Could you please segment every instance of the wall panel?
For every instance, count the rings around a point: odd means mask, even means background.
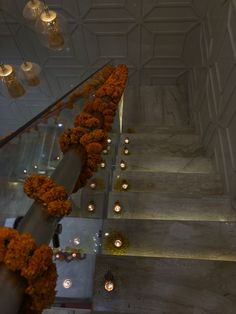
[[[133,86],[163,84],[175,84],[177,79],[187,68],[182,54],[186,35],[199,21],[202,9],[201,7],[196,8],[192,0],[165,0],[161,1],[143,0],[69,0],[48,0],[47,4],[52,8],[62,13],[68,22],[68,47],[64,51],[58,52],[50,51],[42,46],[32,29],[28,27],[22,15],[22,11],[26,1],[12,1],[2,0],[2,4],[5,18],[13,34],[10,33],[4,19],[0,15],[0,36],[1,42],[0,59],[18,66],[22,61],[18,49],[19,48],[24,57],[40,64],[44,81],[42,88],[34,92],[34,97],[27,95],[23,100],[28,106],[20,104],[20,101],[13,101],[0,96],[0,135],[12,131],[28,120],[32,115],[28,114],[26,119],[25,112],[30,104],[35,103],[35,99],[44,99],[43,103],[38,103],[38,112],[49,105],[52,101],[61,96],[71,87],[79,82],[90,71],[110,60],[116,63],[126,63],[130,69],[129,84]],[[6,108],[1,112],[1,105],[7,106],[14,102],[11,112],[5,116]]]
[[[184,55],[189,55],[186,64],[190,65],[189,86],[189,93],[192,112],[196,126],[200,131],[203,143],[208,155],[213,157],[218,170],[221,174],[225,184],[225,189],[234,199],[236,196],[236,173],[235,169],[236,161],[236,71],[235,63],[236,59],[236,0],[219,1],[207,0],[205,8],[205,14],[202,14],[203,18],[199,28],[199,37],[198,44],[201,50],[194,52],[192,47],[197,45],[194,41],[194,30],[190,31],[185,42],[184,51]],[[206,72],[206,79],[201,74]]]

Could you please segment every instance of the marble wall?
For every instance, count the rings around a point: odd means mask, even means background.
[[[226,189],[234,199],[236,195],[236,109],[235,103],[236,101],[236,68],[235,64],[236,56],[236,0],[219,1],[211,0],[200,0],[196,3],[201,13],[202,19],[189,33],[186,37],[184,53],[185,64],[190,68],[189,83],[189,97],[192,116],[203,142],[209,156],[215,159],[218,170],[222,175]]]

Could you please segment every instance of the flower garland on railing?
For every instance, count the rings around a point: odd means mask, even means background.
[[[25,279],[26,283],[25,294],[23,305],[21,311],[22,314],[39,314],[54,302],[57,276],[56,267],[53,261],[53,252],[51,248],[46,245],[37,246],[30,234],[20,234],[17,230],[5,227],[0,227],[0,263],[4,263],[9,270],[16,272]]]
[[[114,68],[112,65],[108,64],[109,65],[104,66],[101,70],[92,75],[92,77],[85,82],[75,90],[68,96],[68,101],[65,102],[63,101],[58,102],[55,106],[55,107],[50,110],[42,119],[46,120],[55,114],[60,115],[61,110],[65,109],[63,108],[73,109],[74,103],[78,98],[83,97],[87,97],[100,86],[104,83],[111,74],[113,72]]]
[[[72,204],[68,199],[68,195],[64,187],[65,186],[57,185],[50,177],[39,175],[32,175],[25,180],[24,185],[24,191],[28,197],[32,198],[41,203],[46,207],[49,214],[53,216],[62,216],[67,215],[71,212]]]
[[[69,96],[69,100],[73,102],[79,97],[86,97],[94,90],[95,90],[104,83],[114,70],[114,66],[107,64],[101,70],[97,72],[89,79],[80,86]]]
[[[109,65],[105,65],[102,69],[95,73],[86,81],[69,95],[67,101],[59,101],[47,112],[37,121],[35,122],[26,129],[25,128],[24,132],[29,132],[33,129],[37,130],[38,128],[38,124],[43,122],[47,123],[48,119],[52,117],[58,117],[63,109],[67,108],[69,109],[73,109],[74,103],[78,98],[82,97],[86,98],[87,97],[100,86],[105,82],[110,75],[114,69],[114,66],[107,64]],[[10,133],[0,139],[0,143],[2,142],[1,141],[6,139],[13,133]]]
[[[75,187],[74,192],[85,185],[87,180],[92,176],[92,172],[97,171],[98,164],[101,162],[101,154],[107,145],[107,133],[111,130],[118,104],[123,93],[128,75],[128,71],[126,65],[118,65],[106,81],[97,91],[95,95],[95,99],[85,104],[82,112],[76,118],[74,124],[75,128],[66,129],[60,138],[60,146],[63,153],[67,152],[71,148],[79,145],[84,148],[84,152],[86,153],[86,161],[83,167]]]

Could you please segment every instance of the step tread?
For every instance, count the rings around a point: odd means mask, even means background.
[[[193,127],[183,126],[160,126],[148,124],[142,124],[142,123],[138,125],[133,125],[131,124],[124,126],[123,131],[123,133],[132,134],[144,133],[151,134],[153,133],[158,134],[166,133],[173,134],[197,134],[195,129]]]
[[[231,261],[236,261],[236,222],[230,222],[194,221],[143,220],[129,219],[105,219],[103,227],[103,246],[102,248],[103,254],[119,254],[119,250],[110,250],[114,247],[109,245],[109,241],[112,241],[113,233],[116,232],[123,234],[128,241],[128,248],[121,254],[133,256],[150,256],[176,258],[203,259]]]
[[[147,192],[145,191],[160,193],[176,193],[195,194],[210,195],[220,195],[224,194],[224,190],[222,184],[220,176],[218,174],[190,173],[186,173],[156,172],[136,171],[132,171],[124,170],[126,171],[116,170],[113,176],[113,191],[121,191],[121,186],[122,180],[127,180],[129,185],[128,191],[140,191]]]
[[[202,146],[198,135],[192,134],[180,134],[176,133],[172,134],[166,133],[157,134],[151,133],[152,134],[144,133],[140,133],[136,134],[122,134],[120,141],[120,151],[125,146],[129,148],[131,155],[137,154],[141,154],[144,159],[146,157],[143,155],[151,154],[149,155],[155,154],[169,156],[167,155],[173,156],[197,156],[204,155],[205,152]],[[124,142],[127,137],[129,138],[129,143],[127,144]]]
[[[121,152],[117,157],[116,167],[119,169],[121,161],[125,161],[127,170],[140,171],[165,172],[175,172],[190,173],[188,172],[197,173],[212,173],[216,172],[213,166],[213,164],[210,158],[202,157],[186,157],[164,156],[157,154],[149,154],[148,152],[144,159],[138,153],[124,156]]]
[[[109,195],[108,214],[108,218],[141,219],[176,220],[219,221],[236,221],[236,210],[232,209],[230,197],[225,196],[203,197],[189,197],[177,194],[162,195],[151,192],[139,193],[141,192],[128,192],[124,193],[120,192],[111,192]],[[123,209],[121,214],[114,213],[113,208],[116,201],[119,201]]]
[[[236,264],[232,262],[209,261],[197,260],[154,258],[119,256],[108,256],[97,256],[95,275],[95,282],[93,302],[93,309],[99,313],[115,313],[166,314],[234,314],[236,306]],[[114,277],[115,283],[115,290],[111,293],[107,293],[103,287],[104,274],[108,271],[108,266]]]

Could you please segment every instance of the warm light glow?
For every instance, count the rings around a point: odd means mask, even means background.
[[[57,13],[55,11],[46,9],[47,10],[45,10],[41,13],[40,18],[43,22],[47,23],[51,23],[55,21],[57,17]]]
[[[69,279],[65,279],[63,282],[63,287],[67,289],[71,287],[72,285],[72,281]]]
[[[127,181],[125,179],[124,181],[123,179],[122,184],[121,186],[123,190],[127,190],[129,186]]]
[[[100,165],[100,166],[103,170],[106,166],[106,165],[105,161],[102,161]]]
[[[3,79],[3,77],[7,77],[13,73],[13,67],[10,65],[6,64],[2,64],[0,68],[0,75]]]
[[[108,145],[109,144],[112,142],[111,138],[108,138],[107,141]]]
[[[47,36],[47,41],[49,48],[60,50],[64,48],[65,41],[59,25],[57,13],[54,11],[46,8],[41,14],[40,17],[37,27],[41,33]]]
[[[104,149],[103,152],[104,155],[107,155],[108,154],[108,150],[106,149]]]
[[[75,245],[79,245],[80,243],[80,238],[78,236],[76,239],[75,237],[73,241]]]
[[[72,253],[72,257],[76,258],[75,257],[78,255],[76,253]]]
[[[110,280],[106,280],[104,284],[104,287],[106,291],[110,292],[114,290],[114,282]]]
[[[60,156],[57,156],[56,159],[59,160],[60,160]]]
[[[37,169],[39,167],[36,165],[34,165],[34,168]]]
[[[121,160],[120,163],[120,167],[123,171],[124,170],[126,169],[126,165],[125,161]]]
[[[109,236],[109,233],[105,233],[105,236]]]
[[[55,255],[56,259],[59,259],[61,257],[59,256],[61,255],[57,254]]]
[[[27,171],[25,168],[23,171],[26,175]]]
[[[118,200],[117,202],[115,202],[113,209],[113,210],[115,213],[119,213],[123,210],[122,209],[121,205]]]
[[[16,76],[15,72],[12,66],[7,64],[1,64],[0,67],[0,78],[5,86],[8,92],[11,97],[16,98],[24,95],[25,94],[25,90],[23,86],[18,80]]]
[[[91,212],[95,211],[96,207],[94,202],[92,201],[90,201],[88,205],[88,208],[87,208],[89,212]]]
[[[64,125],[62,123],[58,123],[58,127],[62,127]]]
[[[128,155],[129,153],[129,151],[127,147],[124,147],[123,153],[125,154],[123,155]]]
[[[124,144],[129,144],[130,141],[128,137],[126,137],[124,141],[126,143]]]
[[[95,182],[91,182],[90,184],[90,188],[93,189],[97,188],[96,187],[96,183]]]
[[[113,243],[115,247],[120,248],[123,244],[121,239],[117,239],[113,241],[115,242]]]

